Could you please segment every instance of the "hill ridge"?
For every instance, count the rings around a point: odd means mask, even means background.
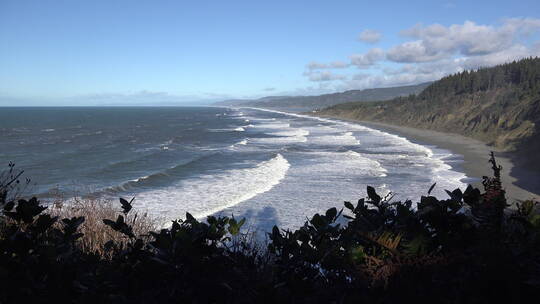
[[[309,96],[268,96],[256,99],[232,99],[214,103],[214,105],[231,106],[246,106],[270,108],[294,108],[306,110],[311,110],[330,106],[341,103],[355,101],[365,101],[386,100],[401,96],[407,96],[413,94],[418,94],[431,84],[431,82],[426,82],[421,84],[393,87],[381,88],[374,88],[359,90],[350,90],[341,92]]]

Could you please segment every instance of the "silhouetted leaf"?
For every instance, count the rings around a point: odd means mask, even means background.
[[[430,195],[432,191],[435,187],[437,183],[434,183],[429,189],[427,193],[429,197],[429,195]]]
[[[326,212],[326,217],[328,220],[332,220],[336,217],[337,213],[337,209],[335,207],[328,209]]]
[[[455,190],[451,192],[447,190],[444,191],[449,195],[451,199],[458,201],[461,201],[463,196],[463,195],[460,189],[455,189]]]
[[[368,196],[372,202],[373,201],[377,206],[380,203],[381,199],[381,198],[376,192],[374,188],[370,186],[367,186],[367,192]]]
[[[126,214],[132,209],[132,204],[126,200],[122,198],[119,198],[120,202],[122,206],[121,206],[123,210],[123,213]],[[130,200],[133,201],[133,200],[134,199]]]
[[[186,212],[186,221],[189,222],[197,222],[195,218],[188,212]]]
[[[52,217],[48,214],[43,214],[38,217],[34,224],[34,228],[38,233],[42,233],[49,229],[56,221],[59,217]]]
[[[7,211],[11,211],[15,205],[15,202],[13,201],[9,201],[11,202],[6,203],[4,207],[4,210]]]

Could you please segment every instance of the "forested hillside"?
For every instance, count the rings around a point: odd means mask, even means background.
[[[540,150],[540,58],[527,58],[519,61],[473,71],[466,71],[448,76],[430,85],[421,94],[395,98],[389,101],[371,102],[354,102],[336,105],[321,111],[320,115],[325,115],[365,121],[372,121],[461,134],[478,139],[496,147],[508,151],[517,151],[517,156],[523,156],[521,160],[538,166],[540,162],[533,155]]]

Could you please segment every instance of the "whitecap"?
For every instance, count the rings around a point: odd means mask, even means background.
[[[169,220],[180,218],[184,218],[186,210],[196,217],[200,219],[252,198],[271,189],[284,178],[290,166],[288,161],[280,153],[271,159],[260,163],[254,167],[245,169],[234,169],[198,176],[181,182],[173,186],[148,191],[137,194],[137,200],[144,203],[141,208],[161,217],[165,216]]]

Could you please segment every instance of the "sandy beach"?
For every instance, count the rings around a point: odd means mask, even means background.
[[[473,186],[481,187],[482,176],[488,175],[492,174],[488,161],[490,152],[493,151],[498,162],[503,168],[501,176],[503,184],[507,193],[508,203],[513,203],[519,200],[535,199],[536,200],[540,199],[540,194],[532,192],[531,188],[525,189],[519,185],[524,182],[517,177],[531,175],[520,168],[515,167],[511,160],[502,152],[493,147],[491,147],[480,141],[460,135],[392,125],[380,123],[342,119],[338,117],[324,116],[331,118],[343,120],[360,124],[369,127],[404,137],[415,143],[427,145],[431,145],[454,152],[463,156],[464,161],[457,170],[463,171],[472,181]]]

